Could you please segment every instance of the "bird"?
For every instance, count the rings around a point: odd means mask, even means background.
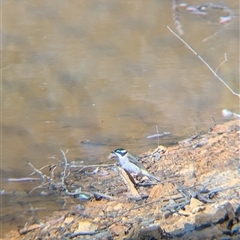
[[[109,158],[111,158],[114,156],[116,156],[117,157],[120,164],[123,169],[130,173],[136,174],[138,176],[147,176],[148,178],[152,180],[154,179],[160,182],[161,180],[150,173],[147,170],[132,154],[128,153],[128,151],[122,148],[117,148],[117,149],[110,153]]]

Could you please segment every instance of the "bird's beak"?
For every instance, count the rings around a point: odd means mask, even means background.
[[[117,156],[113,153],[115,152],[111,152],[108,157],[108,159],[113,159],[111,158],[115,157]]]

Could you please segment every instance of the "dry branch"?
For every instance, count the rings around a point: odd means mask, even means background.
[[[207,67],[214,75],[216,77],[229,89],[232,93],[233,94],[239,97],[240,99],[240,94],[237,93],[232,90],[228,85],[213,69],[197,52],[184,40],[168,26],[167,27],[171,33],[173,33],[179,40],[185,44],[185,46],[193,52]]]
[[[117,169],[120,174],[120,175],[124,181],[131,193],[134,199],[141,199],[141,195],[138,192],[134,186],[133,182],[131,181],[134,181],[130,174],[127,174],[123,168],[119,167],[117,167]],[[132,179],[129,178],[131,177]]]

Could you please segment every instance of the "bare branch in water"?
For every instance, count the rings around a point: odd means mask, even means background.
[[[60,149],[61,152],[63,157],[63,170],[61,174],[62,174],[61,181],[61,182],[64,187],[64,181],[67,176],[68,175],[70,175],[66,173],[67,169],[68,163],[67,164],[66,153],[69,151],[67,150],[65,154],[64,151]]]
[[[31,181],[29,182],[34,181],[38,181],[42,179],[40,178],[32,178],[29,177],[25,178],[8,178],[7,181],[10,182],[26,182]]]
[[[181,23],[179,17],[178,4],[178,0],[174,0],[172,1],[173,17],[174,23],[177,31],[179,35],[183,35],[184,34],[183,32]]]
[[[34,191],[34,190],[38,188],[42,188],[46,186],[54,184],[53,183],[53,182],[51,178],[44,174],[39,170],[32,165],[32,163],[28,162],[28,164],[34,171],[36,173],[41,177],[42,181],[42,183],[38,186],[34,188],[30,191],[30,193]]]
[[[112,200],[113,199],[111,196],[97,192],[92,193],[88,192],[84,192],[78,187],[75,189],[69,190],[69,185],[67,181],[67,179],[71,173],[71,168],[74,167],[79,167],[74,165],[69,164],[66,155],[68,153],[60,149],[60,150],[62,154],[62,162],[58,164],[48,165],[50,173],[50,177],[43,173],[41,170],[34,167],[32,163],[28,162],[28,164],[34,171],[34,173],[38,174],[41,178],[37,180],[42,180],[42,183],[31,190],[30,193],[39,188],[46,188],[59,194],[64,194],[64,195],[77,197],[78,199],[87,200],[96,196]],[[60,172],[56,170],[60,167],[61,168],[60,177],[57,173],[59,173]],[[35,179],[33,178],[27,178],[30,179]],[[85,167],[81,165],[80,168],[81,167]],[[55,175],[55,170],[57,171],[56,173]],[[95,165],[98,166],[102,166],[100,165]],[[111,166],[109,165],[104,165],[107,166]],[[45,166],[42,168],[41,169],[45,168]]]
[[[181,41],[200,59],[208,68],[214,75],[216,77],[232,92],[232,94],[237,96],[240,97],[240,94],[237,93],[232,90],[229,86],[213,69],[197,52],[184,40],[168,26],[167,27],[171,33],[172,33]]]
[[[216,69],[215,72],[216,74],[218,70],[221,65],[223,65],[227,60],[228,62],[227,55],[225,52],[224,57],[225,57],[224,61],[220,64],[219,65]]]

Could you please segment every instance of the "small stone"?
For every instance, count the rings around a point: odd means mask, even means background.
[[[202,211],[206,208],[202,202],[195,198],[191,198],[190,203],[190,204],[185,206],[185,210],[188,212],[194,213],[194,214],[198,212]]]
[[[235,215],[238,220],[240,221],[240,205],[236,208],[235,213]]]
[[[83,205],[79,204],[76,206],[76,210],[84,210],[85,208]]]
[[[203,205],[203,202],[202,202],[195,198],[191,198],[190,202],[190,206],[192,209]]]
[[[233,219],[235,216],[234,209],[231,203],[228,202],[222,206],[226,209],[228,215],[228,219]]]
[[[188,233],[181,238],[182,239],[189,239],[200,240],[207,239],[205,240],[215,239],[219,239],[219,237],[223,235],[221,231],[214,225],[210,225],[212,226],[202,229],[202,230],[186,232]]]
[[[72,217],[66,217],[64,221],[64,224],[67,225],[73,221],[75,219]]]
[[[179,214],[186,217],[190,215],[191,215],[191,213],[180,209],[178,212]]]
[[[105,216],[105,213],[102,211],[100,211],[99,214],[99,216]]]
[[[108,208],[105,209],[106,212],[112,212],[113,210],[113,206],[110,205],[106,207]]]
[[[180,5],[178,6],[183,7],[187,7],[189,5],[187,3],[183,2],[178,4]]]
[[[220,240],[229,240],[233,239],[229,236],[223,236],[218,239]]]
[[[149,226],[151,227],[144,228],[140,230],[140,233],[138,237],[140,237],[137,239],[162,239],[164,233],[162,229],[157,225],[153,225],[155,226]]]
[[[193,225],[189,223],[185,223],[184,226],[185,230],[191,232],[194,230],[194,226]]]
[[[202,211],[205,210],[206,207],[204,206],[201,206],[197,207],[193,209],[192,210],[193,215],[194,214]]]
[[[127,231],[127,227],[122,225],[113,225],[110,229],[111,232],[113,236],[120,236],[118,237],[124,236],[126,231]]]
[[[163,213],[163,218],[166,219],[173,214],[169,211],[167,211]]]
[[[115,211],[123,209],[123,205],[124,204],[120,203],[115,206],[113,208]]]
[[[93,232],[97,230],[98,226],[98,225],[86,220],[81,220],[83,221],[79,221],[78,224],[78,229],[74,232]]]

